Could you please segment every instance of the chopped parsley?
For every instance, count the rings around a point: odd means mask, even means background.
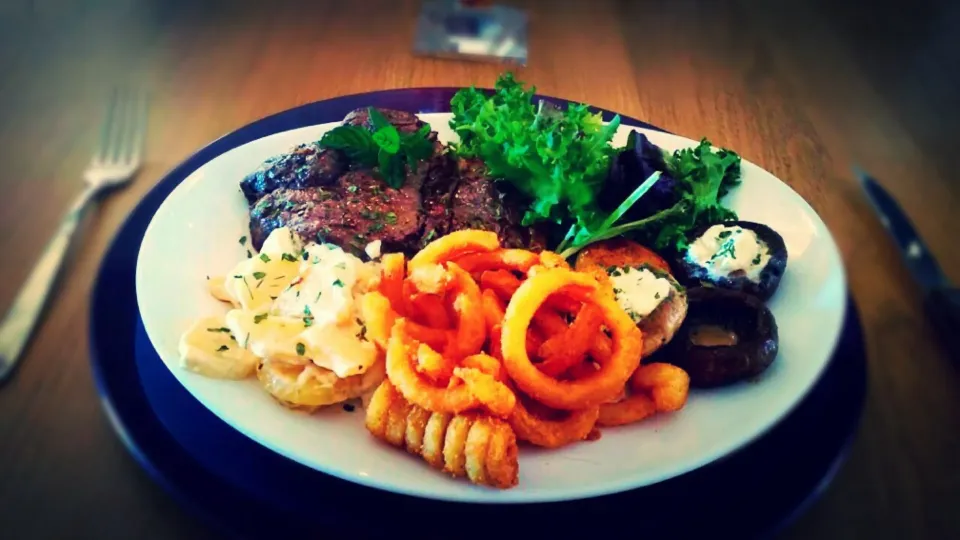
[[[724,239],[728,237],[732,234],[732,231],[726,230],[728,231],[723,231],[719,233],[718,238],[719,239]]]
[[[271,260],[269,256],[266,254],[264,253],[259,255],[260,260],[264,262],[265,263],[269,263]]]
[[[247,258],[249,259],[253,257],[253,255],[252,253],[248,248],[247,253]]]
[[[217,352],[221,352],[226,351],[230,348],[229,347],[225,345],[221,345],[217,350]]]
[[[262,314],[256,314],[253,319],[255,324],[259,324],[260,322],[264,320],[268,317],[268,313],[264,313]]]
[[[252,275],[254,279],[261,280],[265,278],[266,277],[266,273],[261,271],[257,271],[252,273]]]
[[[762,254],[758,253],[752,261],[753,266],[754,265],[758,265],[761,263],[762,259]]]
[[[343,281],[338,278],[332,284],[332,286],[339,287],[341,288],[345,286],[344,285]]]
[[[335,268],[343,270],[346,270],[346,263],[344,262],[342,262],[335,265]]]
[[[306,351],[305,346],[303,343],[299,342],[296,345],[296,351],[299,356],[303,356],[304,355]]]
[[[224,327],[220,327],[218,328],[207,328],[207,331],[210,332],[224,333],[228,333],[230,332],[229,328]]]
[[[321,299],[322,292],[323,291],[318,291],[315,301],[319,301],[320,297]]]
[[[283,253],[281,257],[283,261],[293,262],[297,262],[298,258],[293,255],[288,253]]]
[[[368,233],[375,233],[381,231],[384,227],[385,226],[381,223],[377,222],[370,225],[368,229]]]
[[[239,239],[239,244],[241,245],[245,245],[247,241],[247,236],[241,236]]]
[[[736,256],[735,245],[732,239],[726,241],[722,244],[720,250],[710,259],[716,259],[722,257],[728,257],[735,260]]]
[[[392,212],[387,212],[384,217],[387,222],[387,223],[392,225],[397,223],[398,219],[396,214],[395,213],[391,211]]]
[[[351,193],[356,193],[358,190],[359,189],[357,185],[351,185],[347,187],[347,191]]]

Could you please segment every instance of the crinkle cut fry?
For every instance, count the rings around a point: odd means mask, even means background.
[[[504,421],[488,415],[471,413],[452,415],[441,413],[431,413],[422,408],[405,401],[388,380],[384,381],[374,393],[367,409],[366,425],[371,434],[378,439],[420,456],[435,469],[442,470],[457,477],[466,477],[473,483],[506,490],[517,485],[519,479],[518,446],[512,428]],[[388,432],[405,434],[402,439],[387,438]],[[406,416],[401,419],[397,414],[406,410]]]

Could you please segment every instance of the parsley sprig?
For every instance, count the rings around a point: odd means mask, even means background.
[[[373,130],[372,132],[360,126],[346,125],[339,126],[326,133],[320,140],[321,146],[343,151],[350,160],[365,166],[378,168],[381,178],[391,187],[395,189],[402,187],[405,177],[404,163],[412,169],[416,168],[418,162],[428,159],[433,155],[434,145],[428,138],[430,127],[426,124],[414,133],[401,133],[376,109],[370,107],[368,111]]]

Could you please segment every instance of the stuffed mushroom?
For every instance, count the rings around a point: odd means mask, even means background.
[[[618,303],[643,332],[643,342],[642,357],[647,357],[669,342],[680,327],[687,313],[687,301],[684,287],[671,275],[668,263],[654,252],[632,241],[618,239],[598,243],[585,248],[577,258],[575,269],[592,273],[602,283],[608,285]]]
[[[783,239],[776,231],[765,225],[747,221],[729,221],[703,228],[694,234],[694,239],[680,255],[677,264],[678,274],[685,285],[692,286],[705,284],[754,295],[766,302],[776,291],[787,266],[787,252]]]

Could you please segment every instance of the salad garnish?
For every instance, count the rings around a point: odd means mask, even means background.
[[[395,189],[402,187],[405,177],[404,163],[414,170],[418,163],[431,157],[434,151],[433,143],[429,139],[430,127],[426,124],[414,133],[400,133],[376,108],[370,107],[368,111],[370,120],[374,130],[370,131],[361,126],[341,125],[327,132],[321,139],[320,144],[324,147],[343,151],[351,160],[368,167],[377,167],[382,179],[391,187]]]
[[[547,221],[567,231],[556,251],[567,258],[592,243],[625,234],[657,249],[680,250],[687,246],[689,233],[702,225],[737,219],[736,214],[719,202],[740,180],[740,156],[727,149],[715,149],[706,138],[695,148],[666,153],[635,130],[622,149],[609,145],[621,121],[618,115],[605,125],[600,113],[592,113],[587,105],[570,103],[565,111],[546,101],[533,102],[535,88],[526,89],[510,72],[500,76],[492,94],[473,88],[461,90],[451,99],[451,127],[461,139],[454,149],[461,158],[481,158],[491,175],[506,182],[529,199],[523,222],[524,226]]]

